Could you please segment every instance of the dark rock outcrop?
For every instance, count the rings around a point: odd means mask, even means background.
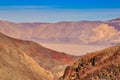
[[[63,76],[59,79],[62,80],[120,80],[120,45],[116,46],[115,46],[108,48],[107,48],[103,50],[91,53],[80,57],[80,59],[72,65],[67,67],[65,71]]]

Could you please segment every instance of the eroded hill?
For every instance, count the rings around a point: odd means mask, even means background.
[[[76,57],[77,56],[67,55],[68,54],[58,52],[45,48],[38,44],[30,41],[26,41],[14,39],[6,36],[0,33],[0,80],[55,80],[62,74],[63,70],[67,64],[68,64],[74,61]]]

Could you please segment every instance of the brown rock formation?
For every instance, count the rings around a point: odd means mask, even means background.
[[[120,80],[120,45],[116,46],[115,46],[108,48],[107,48],[103,50],[94,52],[80,57],[80,59],[72,65],[67,67],[65,71],[63,76],[59,79],[62,80]]]

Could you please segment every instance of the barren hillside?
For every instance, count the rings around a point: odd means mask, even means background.
[[[30,40],[38,42],[56,43],[73,43],[97,45],[112,45],[119,44],[120,42],[120,19],[118,18],[119,19],[114,19],[106,21],[75,21],[77,22],[71,21],[67,22],[49,23],[16,23],[5,21],[0,21],[0,32],[1,32],[12,37],[21,39]]]
[[[6,80],[10,79],[15,80],[53,80],[58,78],[62,73],[66,65],[71,63],[77,58],[76,56],[68,55],[67,54],[58,52],[45,48],[38,44],[30,41],[26,41],[14,39],[6,36],[2,34],[0,34],[0,79],[2,80]]]

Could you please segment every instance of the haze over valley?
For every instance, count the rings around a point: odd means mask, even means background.
[[[39,43],[42,45],[50,49],[55,50],[60,52],[64,52],[72,55],[77,55],[78,56],[83,55],[87,53],[94,52],[92,51],[96,51],[106,48],[104,47],[108,47],[108,44],[107,46],[99,45],[101,46],[97,45],[87,45],[73,44],[66,44],[60,43],[62,44],[58,43],[60,44],[50,43]]]

